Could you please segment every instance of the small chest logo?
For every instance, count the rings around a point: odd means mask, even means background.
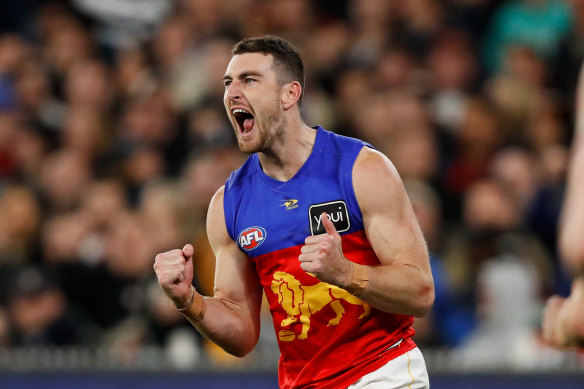
[[[266,231],[263,227],[256,226],[252,227],[249,227],[243,230],[239,235],[237,239],[237,243],[243,250],[248,251],[255,249],[261,245],[265,241],[266,237]]]
[[[335,226],[338,233],[349,230],[350,226],[350,222],[347,207],[345,202],[341,200],[311,205],[309,209],[309,214],[311,233],[313,235],[318,235],[326,232],[326,231],[322,222],[322,213],[326,212],[328,216],[329,220],[331,220]]]
[[[289,200],[285,200],[281,206],[284,206],[286,210],[290,210],[293,209],[298,208],[298,200],[294,199],[287,199]]]

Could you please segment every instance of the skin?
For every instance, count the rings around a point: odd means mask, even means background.
[[[584,241],[581,236],[584,229],[584,186],[581,179],[584,175],[584,113],[581,108],[584,103],[584,65],[581,70],[577,92],[576,123],[576,129],[569,168],[565,195],[561,218],[559,236],[559,248],[562,260],[567,269],[573,273],[575,278],[572,284],[572,290],[569,297],[553,296],[548,299],[543,313],[542,332],[544,340],[550,345],[559,348],[584,347]]]
[[[374,271],[368,271],[369,280],[366,292],[358,294],[361,299],[378,309],[386,312],[421,317],[427,314],[433,303],[434,297],[434,289],[426,246],[419,226],[398,174],[388,158],[379,152],[364,147],[356,160],[352,176],[356,196],[362,212],[366,235],[382,265],[375,267]],[[307,237],[299,259],[304,270],[313,273],[321,280],[351,290],[351,267],[367,267],[349,261],[342,253],[341,238],[328,218],[322,217],[327,234]]]
[[[584,273],[584,241],[582,238],[582,231],[584,231],[584,203],[582,199],[584,195],[584,186],[581,182],[581,178],[584,177],[584,112],[581,108],[584,103],[584,66],[580,76],[577,92],[577,98],[576,129],[573,142],[571,154],[571,159],[568,171],[566,190],[560,224],[559,247],[565,265],[572,273],[576,275]]]
[[[580,277],[573,281],[571,295],[566,298],[559,296],[553,296],[549,298],[544,309],[543,316],[542,332],[544,340],[549,344],[557,348],[584,347],[584,278]]]
[[[365,147],[359,154],[352,172],[356,194],[363,216],[366,234],[381,263],[374,270],[364,269],[369,275],[368,287],[358,297],[378,309],[391,313],[423,316],[429,311],[434,299],[434,290],[425,242],[398,174],[389,160],[378,152]],[[234,128],[240,149],[248,153],[257,153],[265,174],[281,181],[287,181],[298,171],[311,153],[316,133],[302,121],[298,106],[302,90],[299,82],[279,83],[272,67],[272,56],[256,53],[234,55],[224,76],[225,87],[224,102],[228,116]],[[216,272],[214,296],[196,300],[184,313],[197,330],[231,354],[243,356],[250,352],[257,342],[260,330],[260,313],[262,290],[258,279],[246,256],[229,236],[225,224],[223,204],[224,187],[217,191],[210,203],[207,220],[207,233],[216,258]],[[314,274],[321,280],[351,290],[355,268],[365,266],[352,263],[343,254],[340,237],[333,224],[323,217],[326,234],[308,237],[298,259],[303,269]],[[192,256],[195,249],[188,243],[183,248],[162,253],[156,256],[154,267],[161,287],[177,308],[189,306],[191,300],[193,271]],[[255,122],[253,131],[243,134],[232,113],[233,108],[241,108],[253,114]],[[202,311],[204,315],[203,320],[194,320]]]

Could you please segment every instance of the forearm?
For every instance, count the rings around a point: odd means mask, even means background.
[[[186,309],[179,310],[199,332],[208,339],[215,343],[227,352],[238,357],[242,357],[249,353],[254,347],[258,340],[260,327],[259,316],[255,318],[236,304],[226,299],[215,297],[202,297],[195,291],[196,295],[193,304]]]
[[[571,161],[566,190],[566,194],[560,227],[559,247],[566,264],[575,275],[584,273],[584,240],[581,239],[581,234],[584,229],[584,203],[582,199],[584,195],[584,185],[580,182],[584,174],[584,133],[577,134],[573,147]]]
[[[411,315],[417,317],[423,317],[429,312],[434,300],[434,291],[433,280],[426,273],[411,265],[398,263],[390,265],[369,266],[352,263],[353,269],[350,283],[344,288],[372,306],[382,311],[395,314]]]
[[[576,102],[575,132],[572,146],[566,186],[566,192],[562,214],[562,218],[560,226],[559,247],[565,263],[574,274],[580,274],[584,273],[584,242],[581,238],[581,233],[584,229],[584,204],[581,199],[584,195],[584,186],[581,181],[584,174],[584,66],[582,66],[578,82]]]

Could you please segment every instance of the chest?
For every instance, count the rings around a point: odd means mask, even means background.
[[[322,218],[327,217],[333,222],[339,233],[343,233],[362,229],[358,208],[354,206],[354,196],[352,192],[347,190],[339,180],[329,179],[316,175],[298,187],[291,190],[274,190],[252,180],[241,193],[234,210],[234,236],[239,247],[251,257],[255,257],[267,253],[303,244],[306,237],[319,234],[324,232]],[[323,212],[329,215],[324,217]]]

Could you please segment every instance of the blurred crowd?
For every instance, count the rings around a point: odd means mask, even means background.
[[[206,206],[215,191],[245,158],[238,150],[222,102],[222,75],[231,56],[230,47],[241,38],[273,33],[292,41],[304,58],[307,78],[303,113],[306,123],[367,140],[391,158],[401,174],[429,246],[437,299],[429,317],[416,321],[416,340],[423,348],[442,347],[460,350],[470,363],[534,367],[545,350],[539,335],[542,305],[549,294],[569,292],[569,281],[557,258],[556,235],[573,127],[574,89],[584,50],[584,0],[164,0],[3,0],[0,6],[0,349],[35,346],[107,346],[131,363],[144,347],[156,346],[169,351],[180,365],[203,357],[220,364],[239,364],[202,340],[162,294],[151,267],[156,253],[194,243],[196,287],[205,294],[213,294],[214,260],[205,233]],[[267,334],[260,342],[275,342]]]

